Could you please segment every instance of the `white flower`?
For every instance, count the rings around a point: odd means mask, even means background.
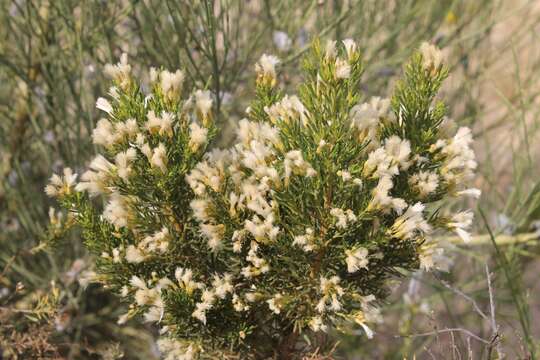
[[[125,88],[129,82],[131,70],[131,65],[128,64],[128,57],[126,53],[123,53],[120,58],[120,60],[116,65],[110,64],[106,64],[104,68],[104,73],[109,77],[113,79],[119,83],[121,87]]]
[[[325,324],[324,323],[322,317],[318,316],[314,316],[316,317],[311,318],[309,322],[308,323],[309,327],[315,332],[319,332],[320,331],[325,332],[328,330],[328,326]]]
[[[127,226],[129,214],[127,202],[125,198],[119,194],[113,192],[109,201],[105,207],[103,214],[103,217],[118,228]]]
[[[300,120],[302,124],[306,125],[309,114],[305,107],[297,96],[291,96],[285,95],[281,100],[275,103],[269,107],[264,108],[265,112],[269,115],[270,121],[274,124],[279,121],[283,121],[287,122],[295,120]]]
[[[305,233],[306,234],[295,236],[294,238],[293,245],[301,246],[303,250],[307,252],[313,251],[315,247],[314,236],[313,237],[314,232],[312,228],[306,228]]]
[[[411,146],[409,140],[399,138],[399,137],[394,135],[386,139],[384,143],[385,150],[388,155],[392,160],[392,163],[398,165],[399,169],[407,170],[411,164],[409,159],[411,152]]]
[[[96,107],[101,110],[109,114],[111,114],[113,110],[112,106],[109,102],[109,101],[102,97],[99,97],[96,102]]]
[[[342,42],[345,47],[347,55],[349,60],[356,54],[357,50],[357,45],[354,40],[350,39],[346,39],[342,41]]]
[[[213,102],[211,94],[211,92],[206,90],[207,91],[197,90],[195,93],[195,101],[197,109],[199,110],[203,117],[204,118],[206,118],[210,112],[212,108],[212,104]]]
[[[162,356],[164,360],[194,360],[199,352],[197,345],[194,344],[186,340],[180,340],[165,338],[161,338],[157,341],[157,345]]]
[[[379,142],[378,133],[381,120],[386,119],[392,120],[393,115],[390,111],[390,100],[377,97],[372,97],[369,102],[355,105],[349,112],[349,116],[351,120],[351,127],[357,129],[360,140],[364,141],[369,140],[369,143],[367,149],[371,150],[379,146]]]
[[[339,228],[343,229],[347,228],[349,223],[357,220],[357,218],[353,211],[349,209],[344,211],[343,209],[337,208],[332,208],[330,211],[330,215],[331,215],[337,219],[336,226]]]
[[[193,270],[179,267],[175,271],[175,277],[178,282],[180,286],[187,294],[191,296],[195,290],[204,288],[204,284],[197,282],[193,279]]]
[[[76,173],[73,173],[72,168],[66,167],[63,171],[63,176],[61,176],[54,174],[50,177],[49,183],[45,188],[45,193],[50,197],[61,196],[65,194],[69,194],[76,183],[77,175]]]
[[[161,169],[162,173],[166,171],[167,161],[167,151],[164,144],[160,142],[157,148],[153,149],[152,156],[150,160],[150,163],[152,167],[156,167],[160,169]]]
[[[351,68],[347,60],[341,59],[342,58],[337,58],[335,63],[336,69],[336,77],[339,79],[346,79],[350,77]]]
[[[333,276],[329,279],[321,276],[320,281],[320,286],[319,291],[323,296],[316,305],[316,309],[319,313],[323,313],[328,310],[336,312],[341,310],[342,306],[339,300],[343,296],[344,292],[343,288],[339,284],[341,280],[338,276]]]
[[[114,133],[113,125],[111,124],[109,120],[103,118],[99,120],[96,127],[93,131],[92,135],[93,143],[97,145],[101,145],[107,147],[114,143],[115,138]]]
[[[245,220],[244,226],[245,230],[252,234],[255,239],[256,240],[263,243],[271,242],[275,241],[280,230],[279,227],[274,226],[274,218],[273,214],[269,214],[263,221],[259,216],[254,215],[251,220]]]
[[[286,184],[288,184],[291,174],[294,173],[298,175],[304,175],[310,177],[314,176],[316,173],[309,163],[303,159],[303,156],[300,150],[291,150],[285,154],[285,158],[283,162],[284,166],[284,175]]]
[[[281,61],[275,56],[271,55],[263,54],[259,60],[256,64],[256,72],[260,75],[274,79],[276,76],[275,66]]]
[[[166,112],[162,112],[161,117],[157,116],[154,111],[150,110],[147,115],[148,120],[145,125],[146,129],[151,133],[157,133],[161,136],[167,135],[168,137],[172,136],[172,127],[174,118],[174,114]]]
[[[430,151],[437,154],[437,157],[442,157],[443,163],[441,170],[441,174],[445,181],[451,184],[456,185],[467,181],[473,177],[477,165],[474,152],[471,147],[473,140],[471,130],[466,127],[460,127],[453,138],[449,140],[439,139],[430,149]]]
[[[406,202],[400,198],[394,198],[389,195],[389,191],[393,188],[393,183],[390,176],[385,175],[380,178],[378,183],[376,187],[372,190],[372,199],[368,205],[367,211],[380,210],[386,211],[392,208],[396,213],[401,214],[402,212],[407,206]]]
[[[423,66],[426,70],[437,69],[442,65],[443,59],[442,52],[437,47],[426,42],[423,42],[420,47],[420,52],[422,56],[422,62]]]
[[[418,203],[408,207],[405,213],[397,218],[392,226],[389,230],[389,234],[395,238],[404,240],[408,240],[419,234],[417,233],[427,234],[431,232],[431,227],[423,218],[424,205],[420,203]]]
[[[130,165],[136,158],[136,149],[130,148],[123,152],[119,152],[115,157],[115,164],[117,168],[118,176],[122,179],[127,182],[132,169]]]
[[[284,305],[284,301],[283,296],[282,294],[275,294],[271,299],[267,300],[268,305],[270,310],[276,314],[280,314],[281,311]]]
[[[345,250],[346,258],[347,269],[349,273],[353,273],[363,268],[367,268],[369,261],[367,257],[368,255],[368,250],[362,247],[358,247],[360,248]]]
[[[409,183],[419,194],[423,198],[434,192],[437,188],[439,184],[439,178],[437,174],[433,172],[421,171],[417,173],[412,175],[409,179]]]
[[[334,40],[327,40],[325,47],[325,57],[328,59],[332,59],[336,57],[336,41]]]
[[[205,199],[201,198],[199,199],[195,199],[190,202],[190,206],[193,211],[193,216],[200,222],[208,222],[210,219],[209,215],[209,211],[211,204],[210,200]]]
[[[161,83],[160,83],[163,94],[169,99],[175,99],[179,96],[183,82],[185,78],[184,73],[180,70],[175,71],[177,72],[172,73],[166,70],[165,70],[160,73],[160,77]]]
[[[132,263],[140,263],[140,262],[144,261],[145,257],[144,255],[138,248],[133,245],[129,245],[126,250],[126,255],[125,257],[127,262]]]
[[[195,152],[199,149],[201,145],[205,144],[207,140],[208,129],[200,126],[196,123],[192,122],[189,126],[190,135],[189,146],[192,151]]]
[[[94,158],[90,164],[90,170],[87,170],[81,177],[81,182],[78,183],[75,188],[78,191],[88,191],[92,197],[93,196],[105,193],[110,191],[108,183],[112,176],[115,166],[101,155],[99,155]]]
[[[450,221],[447,225],[450,229],[454,231],[464,242],[468,243],[471,239],[471,234],[465,230],[472,225],[472,221],[475,215],[470,211],[463,211],[465,212],[460,212],[452,216]]]
[[[338,170],[336,174],[341,177],[344,182],[350,181],[352,178],[350,172],[342,170]]]
[[[208,245],[211,250],[215,252],[215,251],[219,250],[222,244],[222,241],[225,230],[225,225],[221,224],[216,225],[210,224],[200,224],[200,230],[203,235],[208,239]]]
[[[232,282],[232,275],[227,273],[222,276],[214,275],[212,283],[216,296],[221,299],[225,299],[227,293],[232,293],[234,289]]]
[[[460,191],[458,191],[457,194],[459,196],[469,196],[473,198],[478,199],[481,195],[481,190],[476,188],[471,188]]]

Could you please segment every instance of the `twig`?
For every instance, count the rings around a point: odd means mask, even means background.
[[[493,300],[493,291],[491,281],[491,274],[489,270],[488,264],[486,262],[485,266],[489,297],[490,307],[490,313],[493,341],[499,337],[499,328],[496,323],[495,314],[495,304]],[[497,341],[496,348],[499,360],[503,358],[503,355],[501,350],[500,341]]]
[[[491,344],[492,342],[484,339],[476,335],[470,331],[466,329],[460,328],[448,328],[446,329],[438,330],[430,332],[415,334],[407,335],[398,335],[394,336],[397,338],[404,337],[423,337],[428,336],[437,335],[441,333],[445,333],[449,332],[451,333],[455,332],[459,332],[463,333],[476,340],[485,344]]]
[[[480,308],[474,299],[464,293],[460,290],[451,286],[449,283],[435,275],[436,278],[441,282],[443,286],[470,302],[475,310],[482,318],[487,319],[488,319],[488,317]]]
[[[525,233],[513,235],[501,235],[495,236],[495,241],[498,246],[502,246],[518,244],[523,244],[533,242],[540,242],[540,235],[536,232],[532,232],[530,233]],[[477,235],[472,237],[470,242],[464,243],[460,237],[456,236],[447,237],[443,237],[440,239],[458,245],[475,246],[486,245],[491,243],[491,238],[489,234],[483,234],[481,235]]]

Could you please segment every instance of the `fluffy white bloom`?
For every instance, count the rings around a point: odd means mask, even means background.
[[[408,207],[405,213],[397,218],[392,226],[389,230],[389,233],[392,237],[404,240],[408,240],[412,238],[418,233],[427,234],[431,232],[431,226],[427,223],[423,217],[424,205],[420,203],[418,203]]]
[[[259,257],[257,253],[259,246],[256,242],[251,242],[250,249],[245,259],[253,265],[242,268],[242,275],[247,279],[255,277],[270,270],[270,268],[267,262],[264,258]]]
[[[281,100],[275,103],[269,107],[265,107],[265,111],[269,116],[271,122],[275,124],[279,121],[283,121],[287,122],[296,120],[300,120],[302,124],[306,125],[309,114],[304,106],[298,97],[294,95],[292,96],[285,95]]]
[[[473,198],[478,199],[481,195],[481,190],[476,188],[469,188],[471,189],[467,189],[460,191],[459,190],[456,194],[459,196],[469,196]]]
[[[274,215],[270,214],[263,220],[258,216],[254,215],[251,220],[246,220],[244,227],[248,232],[252,234],[256,241],[263,243],[275,241],[280,230],[279,227],[274,226]]]
[[[472,224],[473,219],[475,215],[470,211],[463,211],[465,212],[460,212],[452,216],[450,221],[447,225],[450,229],[454,231],[463,241],[467,243],[471,240],[471,235],[467,230]]]
[[[207,320],[206,316],[206,312],[212,308],[215,302],[216,298],[215,292],[211,290],[204,290],[201,296],[202,302],[196,303],[196,309],[191,315],[200,321],[205,325]]]
[[[329,310],[333,312],[341,311],[342,306],[339,299],[343,296],[344,292],[343,288],[339,285],[341,280],[338,276],[332,276],[331,278],[327,278],[323,277],[320,278],[320,286],[319,291],[323,296],[316,305],[316,309],[319,313],[323,313]]]
[[[271,55],[263,54],[259,60],[256,64],[256,71],[259,75],[267,77],[274,79],[276,76],[275,66],[281,61],[275,56]]]
[[[377,97],[372,97],[369,102],[355,105],[349,112],[349,116],[351,120],[351,127],[357,130],[361,141],[369,141],[368,148],[366,149],[373,149],[379,146],[379,142],[378,133],[380,124],[383,119],[388,119],[393,122],[393,115],[390,110],[390,100]]]
[[[267,301],[270,310],[276,314],[280,314],[282,309],[284,305],[284,298],[282,294],[275,294],[273,297],[268,300]]]
[[[50,177],[49,183],[45,188],[45,193],[50,197],[60,196],[66,194],[70,194],[71,190],[76,183],[76,180],[78,175],[71,170],[73,169],[66,167],[63,171],[63,176],[61,176],[54,174]]]
[[[303,250],[307,252],[313,251],[315,248],[314,236],[314,232],[312,228],[306,228],[305,233],[306,234],[295,236],[294,238],[293,245],[301,246]]]
[[[108,203],[105,207],[103,214],[103,217],[118,228],[127,226],[128,222],[129,214],[128,206],[126,198],[117,193],[112,193]]]
[[[156,133],[162,136],[166,135],[170,137],[172,134],[172,129],[174,117],[174,114],[166,112],[162,112],[161,117],[157,116],[153,110],[152,110],[147,113],[147,121],[145,125],[146,129],[151,133]]]
[[[199,149],[201,145],[205,144],[207,140],[208,131],[209,130],[205,128],[200,126],[196,123],[192,122],[189,126],[190,135],[189,146],[193,152],[195,152]]]
[[[135,138],[139,131],[137,123],[135,119],[131,118],[123,122],[119,122],[115,123],[114,128],[115,134],[114,139],[115,143],[121,141],[126,138],[132,139]]]
[[[128,55],[125,53],[123,53],[120,58],[120,60],[116,65],[110,64],[106,64],[104,68],[104,73],[109,77],[113,79],[118,82],[121,87],[125,88],[129,83],[131,72],[131,66],[128,62]]]
[[[328,329],[328,327],[324,322],[321,316],[316,316],[312,318],[311,318],[308,324],[311,329],[315,332],[320,332],[318,331],[326,332]]]
[[[159,143],[157,147],[153,149],[152,155],[150,159],[150,163],[152,167],[156,167],[159,168],[163,173],[164,171],[165,173],[168,160],[167,157],[167,151],[164,144],[163,143]]]
[[[473,140],[471,130],[466,127],[460,127],[455,136],[449,140],[440,139],[431,147],[430,151],[436,153],[438,158],[442,158],[443,162],[441,169],[441,174],[445,181],[452,185],[458,185],[464,183],[472,178],[477,165],[474,152],[471,147]]]
[[[109,114],[111,114],[113,110],[113,108],[109,101],[102,97],[99,97],[96,102],[96,106],[98,109],[103,111]]]
[[[125,257],[127,262],[132,263],[140,263],[145,260],[145,256],[140,249],[139,249],[133,245],[129,245],[126,250],[126,255]]]
[[[248,119],[241,119],[238,123],[237,136],[239,141],[244,145],[249,145],[252,140],[256,140],[262,143],[269,143],[278,148],[281,144],[278,128],[274,127],[267,123],[262,123],[246,120]]]
[[[190,202],[190,206],[193,212],[194,217],[199,221],[202,222],[209,222],[210,218],[209,214],[209,210],[211,206],[211,202],[209,200],[200,198],[202,199],[195,199]]]
[[[392,208],[396,213],[401,214],[402,212],[407,206],[406,202],[400,198],[394,198],[389,195],[389,191],[393,188],[393,183],[390,176],[384,176],[379,179],[378,185],[372,190],[372,198],[367,208],[368,211],[379,210],[387,211]]]
[[[341,177],[344,182],[350,181],[352,178],[350,172],[343,170],[338,170],[336,174]]]
[[[232,275],[227,273],[222,276],[217,275],[217,274],[213,276],[212,286],[214,290],[216,296],[221,299],[225,299],[226,295],[233,292],[234,288],[232,281]]]
[[[350,273],[354,273],[362,268],[366,268],[369,262],[368,258],[368,250],[362,247],[351,249],[345,251],[346,258],[347,270]]]
[[[175,271],[175,277],[179,285],[187,294],[191,296],[195,290],[204,288],[204,285],[202,283],[198,282],[193,279],[193,270],[179,267]]]
[[[422,56],[422,63],[424,68],[428,70],[437,69],[441,66],[443,62],[443,58],[441,50],[435,46],[426,42],[423,42],[420,47],[420,51]]]
[[[301,151],[297,150],[291,150],[285,154],[284,164],[285,180],[287,184],[292,173],[299,175],[303,175],[309,177],[316,175],[315,171],[308,162],[304,160]]]
[[[350,77],[351,70],[351,66],[349,65],[348,61],[340,58],[337,58],[335,64],[336,69],[336,73],[335,74],[338,79],[346,79]]]
[[[241,297],[236,294],[233,294],[232,302],[234,307],[235,311],[239,312],[248,311],[250,307],[249,305],[245,304],[244,300],[243,302],[241,298]]]
[[[114,143],[115,139],[113,126],[109,120],[103,118],[99,120],[92,134],[93,143],[97,145],[101,145],[107,147]]]
[[[419,254],[420,268],[425,271],[431,271],[432,269],[436,269],[440,271],[448,271],[450,267],[451,263],[451,259],[445,254],[445,248],[441,246],[440,241],[437,241],[428,236],[426,237],[419,250]]]
[[[356,54],[357,50],[357,45],[355,41],[351,39],[346,39],[342,41],[342,42],[346,50],[347,55],[349,60]]]
[[[167,338],[161,338],[157,340],[157,345],[162,356],[164,360],[194,360],[199,352],[197,346],[192,343],[188,341],[182,340],[175,340]]]
[[[165,70],[160,73],[160,77],[161,83],[160,83],[163,94],[169,99],[175,99],[179,96],[183,82],[185,78],[185,74],[180,70],[175,71],[177,72],[172,73],[166,70]]]
[[[437,188],[439,184],[439,178],[437,174],[433,172],[421,171],[414,174],[409,178],[409,184],[419,193],[420,197],[424,198],[430,194],[432,194]]]
[[[132,170],[130,166],[136,158],[137,154],[135,148],[130,148],[123,152],[119,152],[115,157],[115,163],[117,170],[118,176],[122,179],[127,182],[130,174]]]
[[[195,100],[196,106],[199,112],[202,114],[203,118],[206,118],[210,112],[212,108],[212,104],[213,102],[212,98],[211,93],[210,91],[197,90],[195,93]]]
[[[113,171],[115,170],[115,166],[101,155],[97,155],[92,161],[89,166],[90,170],[86,171],[81,177],[81,182],[78,183],[75,188],[78,191],[88,191],[92,197],[101,194],[106,193],[110,191],[108,183],[112,176]]]
[[[353,211],[349,209],[344,211],[343,209],[337,208],[333,208],[330,210],[330,214],[337,219],[336,226],[339,228],[343,229],[347,228],[349,223],[354,222],[358,219],[357,218]]]
[[[336,41],[334,40],[327,40],[325,47],[325,57],[328,59],[333,59],[335,58],[337,53],[336,48]]]
[[[209,248],[213,251],[218,251],[221,246],[224,233],[225,229],[225,225],[221,224],[216,225],[210,224],[201,224],[200,227],[201,232],[208,240],[208,244]]]
[[[399,138],[399,137],[394,135],[384,140],[384,147],[386,152],[391,159],[392,160],[392,164],[396,164],[399,168],[403,170],[407,170],[411,164],[409,159],[411,152],[411,148],[409,140]]]

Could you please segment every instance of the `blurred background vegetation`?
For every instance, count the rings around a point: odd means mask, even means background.
[[[253,64],[264,53],[274,53],[282,59],[282,67],[294,70],[312,38],[356,39],[364,55],[366,70],[362,86],[367,96],[388,95],[404,61],[423,40],[441,46],[452,71],[442,94],[448,105],[449,116],[474,129],[480,166],[476,186],[484,191],[477,208],[476,239],[471,246],[454,246],[454,268],[450,274],[406,274],[410,280],[396,284],[394,294],[384,309],[385,323],[380,325],[373,341],[359,336],[340,337],[336,355],[349,359],[530,358],[540,354],[540,289],[536,275],[540,268],[540,253],[536,233],[540,218],[539,146],[540,4],[532,0],[491,0],[147,0],[0,0],[0,357],[25,359],[40,358],[67,359],[157,359],[153,329],[131,322],[121,327],[115,323],[124,305],[99,284],[88,285],[93,263],[82,247],[79,234],[66,230],[70,218],[48,210],[52,204],[42,192],[51,172],[68,165],[80,171],[95,151],[89,135],[98,119],[94,101],[108,90],[102,71],[104,64],[117,62],[121,52],[127,52],[136,74],[151,66],[169,69],[185,68],[190,82],[213,92],[222,133],[216,147],[227,144],[250,99],[254,81]],[[293,92],[298,78],[281,78],[282,86]]]

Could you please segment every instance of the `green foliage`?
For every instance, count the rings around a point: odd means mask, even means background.
[[[462,128],[456,137],[447,139],[438,130],[445,107],[428,109],[446,73],[438,49],[425,44],[407,67],[406,80],[397,87],[392,114],[389,100],[375,98],[362,105],[359,87],[363,66],[355,41],[346,40],[338,44],[330,40],[323,49],[317,40],[304,61],[305,78],[299,89],[299,97],[285,95],[275,87],[277,58],[263,54],[257,65],[256,98],[248,112],[250,118],[239,121],[237,144],[232,149],[205,152],[206,146],[215,134],[210,93],[198,90],[186,99],[183,89],[184,73],[150,70],[150,93],[145,95],[133,77],[125,55],[117,65],[108,65],[105,70],[115,81],[109,92],[112,102],[100,97],[96,105],[109,116],[99,121],[92,135],[94,143],[104,146],[104,156],[98,155],[75,186],[75,175],[67,168],[62,178],[54,174],[45,192],[58,198],[82,228],[86,246],[97,256],[98,279],[131,302],[130,310],[121,321],[138,314],[162,327],[161,351],[169,357],[182,356],[186,358],[241,355],[256,358],[277,357],[281,358],[300,357],[325,343],[317,334],[334,328],[345,333],[362,329],[371,337],[370,325],[381,320],[376,305],[387,297],[387,280],[401,270],[438,267],[443,249],[430,236],[434,228],[455,230],[466,239],[465,229],[471,222],[466,212],[446,218],[429,212],[421,202],[459,194],[465,184],[455,182],[470,175],[475,166],[468,129]],[[94,195],[104,195],[108,201],[102,213],[93,199]],[[418,111],[422,110],[421,120],[402,115],[403,111]],[[444,192],[452,181],[453,194]],[[437,190],[441,184],[435,199],[427,196]]]

